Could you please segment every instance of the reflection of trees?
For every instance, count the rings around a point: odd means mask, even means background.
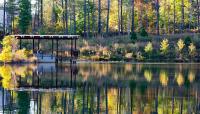
[[[26,92],[18,92],[18,97],[17,95],[18,102],[19,108],[20,106],[19,110],[19,114],[28,114],[29,113],[29,109],[30,103],[29,105],[30,101],[29,94]]]
[[[195,72],[191,70],[190,70],[188,75],[188,79],[190,82],[191,84],[195,79]]]
[[[181,86],[184,84],[184,78],[182,73],[180,72],[179,72],[175,74],[176,80],[178,85]]]
[[[17,76],[24,77],[26,77],[28,75],[32,75],[32,69],[29,68],[29,66],[12,66],[12,67],[9,65],[2,65],[4,66],[0,66],[0,74],[2,78],[2,85],[3,87],[8,89],[11,88],[16,88],[18,85],[17,80]]]
[[[174,112],[174,114],[179,114],[180,112],[187,113],[190,109],[186,107],[189,105],[191,106],[190,110],[193,112],[195,111],[195,107],[199,103],[196,103],[198,97],[192,94],[198,92],[195,88],[189,92],[190,94],[182,92],[180,96],[180,90],[185,92],[185,89],[179,87],[175,88],[171,88],[165,87],[163,90],[163,87],[145,86],[145,84],[141,85],[131,82],[129,86],[123,87],[118,86],[114,88],[108,85],[103,86],[99,85],[99,87],[95,87],[92,85],[85,85],[85,91],[83,87],[77,87],[76,92],[64,91],[66,92],[46,92],[42,93],[34,92],[16,92],[15,96],[18,97],[12,97],[13,101],[17,98],[17,103],[19,107],[17,110],[19,109],[20,114],[28,113],[30,104],[30,99],[35,102],[37,107],[34,112],[45,113],[43,114],[50,113],[65,113],[63,114],[70,113],[85,113],[109,113],[113,114],[117,113],[129,113],[131,112],[136,114],[141,113],[148,114],[157,112],[160,114],[170,113]],[[187,98],[190,97],[190,100]]]
[[[152,72],[149,70],[145,70],[144,72],[144,76],[148,82],[151,82],[152,78]]]
[[[34,72],[36,77],[30,78],[30,82],[35,82],[40,81],[40,87],[42,87],[49,84],[50,79],[54,80],[58,79],[57,83],[58,87],[63,83],[67,83],[65,87],[71,87],[74,91],[67,91],[61,92],[57,91],[51,92],[27,92],[29,99],[33,99],[35,103],[38,107],[38,112],[45,113],[83,113],[81,112],[88,113],[109,113],[114,114],[118,112],[121,113],[143,113],[145,114],[158,112],[162,114],[163,113],[169,113],[173,112],[178,114],[182,111],[184,113],[189,110],[185,105],[191,104],[190,110],[194,111],[195,107],[198,103],[195,102],[198,97],[194,97],[196,92],[198,94],[197,88],[194,88],[199,86],[199,83],[191,84],[190,88],[186,94],[185,89],[183,86],[178,87],[178,86],[169,82],[173,80],[181,85],[177,80],[184,80],[184,73],[181,73],[183,79],[179,77],[177,72],[175,77],[168,77],[174,75],[174,68],[170,69],[169,70],[170,66],[162,66],[165,68],[156,69],[160,66],[155,66],[147,67],[150,65],[144,65],[140,72],[135,72],[136,65],[128,65],[126,66],[122,64],[118,65],[108,65],[99,65],[93,66],[83,65],[78,67],[81,72],[77,77],[67,74],[71,71],[63,72],[59,72],[55,73],[52,71],[49,73],[37,73],[41,76],[37,77],[36,72]],[[9,68],[0,70],[1,75],[5,76],[11,81],[14,76],[22,78],[22,84],[28,81],[31,74],[26,71],[32,68],[14,68],[13,67]],[[188,73],[188,80],[194,83],[195,81],[195,69],[194,69]],[[70,85],[71,78],[74,78],[73,83],[76,83]],[[86,75],[83,73],[87,73],[88,77],[84,79],[83,75]],[[12,72],[7,75],[5,71]],[[103,73],[98,73],[104,68]],[[145,77],[150,83],[144,80]],[[183,69],[188,69],[188,67],[183,67]],[[48,76],[52,73],[52,78]],[[139,75],[136,80],[135,75]],[[191,100],[186,100],[189,96]],[[180,90],[183,92],[179,95]],[[128,68],[132,67],[132,71]],[[18,92],[16,92],[16,96],[18,96]],[[117,77],[113,77],[114,74]],[[25,110],[21,111],[25,113]],[[5,70],[4,73],[1,71]],[[27,77],[22,77],[25,75]],[[21,70],[20,72],[17,70]]]
[[[9,66],[1,66],[0,69],[0,74],[2,78],[2,86],[5,88],[9,88],[13,85],[9,84],[11,83],[11,75],[12,77],[11,71],[11,67]]]

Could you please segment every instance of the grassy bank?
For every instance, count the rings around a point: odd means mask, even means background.
[[[109,37],[99,38],[83,38],[79,39],[78,44],[80,51],[80,60],[104,61],[120,61],[153,62],[196,62],[200,61],[200,34],[186,33],[188,34],[163,35],[158,37],[159,36],[149,35],[144,37],[139,35],[137,35],[137,39],[133,42],[128,35],[124,36]],[[162,43],[164,38],[168,40],[168,48],[166,49],[166,53],[163,53],[161,49],[161,41]],[[148,43],[152,44],[150,51],[146,51],[145,48],[149,48]],[[191,50],[190,46],[192,43],[195,49]],[[183,45],[183,47],[182,47],[179,45]],[[182,42],[179,40],[182,39]],[[182,48],[181,50],[178,48]]]

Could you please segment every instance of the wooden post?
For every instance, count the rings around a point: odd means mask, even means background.
[[[75,40],[75,47],[74,47],[76,51],[76,38]]]
[[[71,39],[71,63],[73,63],[73,39]]]
[[[20,49],[22,49],[22,45],[21,41],[22,43],[21,38],[19,41],[20,45]]]
[[[58,39],[56,39],[56,61],[58,64]]]
[[[38,38],[38,43],[37,47],[38,51],[40,49],[39,44],[40,44],[40,40]]]
[[[52,48],[51,46],[52,50],[52,59],[53,57],[54,45],[53,38],[52,40]]]
[[[35,46],[35,42],[33,38],[32,43],[32,49],[34,53]]]

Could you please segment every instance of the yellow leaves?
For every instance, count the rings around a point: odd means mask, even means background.
[[[16,44],[16,40],[15,40],[14,36],[5,36],[2,42],[2,45],[5,46],[11,46],[12,44]]]
[[[6,65],[2,66],[0,68],[0,75],[1,75],[3,79],[10,80],[11,78],[11,67]]]
[[[0,61],[4,62],[5,63],[11,62],[13,59],[13,61],[20,60],[25,60],[27,59],[27,55],[25,49],[19,50],[17,50],[17,45],[18,43],[14,36],[5,36],[2,42],[3,48],[1,53],[0,54]]]
[[[183,49],[185,45],[183,40],[181,39],[179,39],[177,43],[178,50],[180,53]]]
[[[168,52],[169,44],[168,39],[163,39],[160,45],[160,50],[162,54],[166,54]]]
[[[144,50],[145,52],[150,54],[151,52],[152,54],[153,48],[153,47],[151,42],[148,42],[147,45],[146,45]]]
[[[191,42],[189,46],[188,47],[190,57],[191,56],[195,56],[196,52],[196,46],[192,43]]]
[[[12,58],[12,56],[11,47],[5,47],[7,48],[3,47],[3,49],[1,53],[0,54],[0,61],[7,62],[11,62]]]
[[[167,86],[168,84],[168,76],[166,71],[161,71],[160,74],[159,79],[160,77],[160,82],[163,86]]]

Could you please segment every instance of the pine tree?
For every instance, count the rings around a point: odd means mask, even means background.
[[[20,0],[19,5],[19,12],[20,10],[19,18],[19,26],[20,30],[23,34],[27,33],[27,31],[30,25],[32,16],[31,15],[31,4],[29,0]]]

